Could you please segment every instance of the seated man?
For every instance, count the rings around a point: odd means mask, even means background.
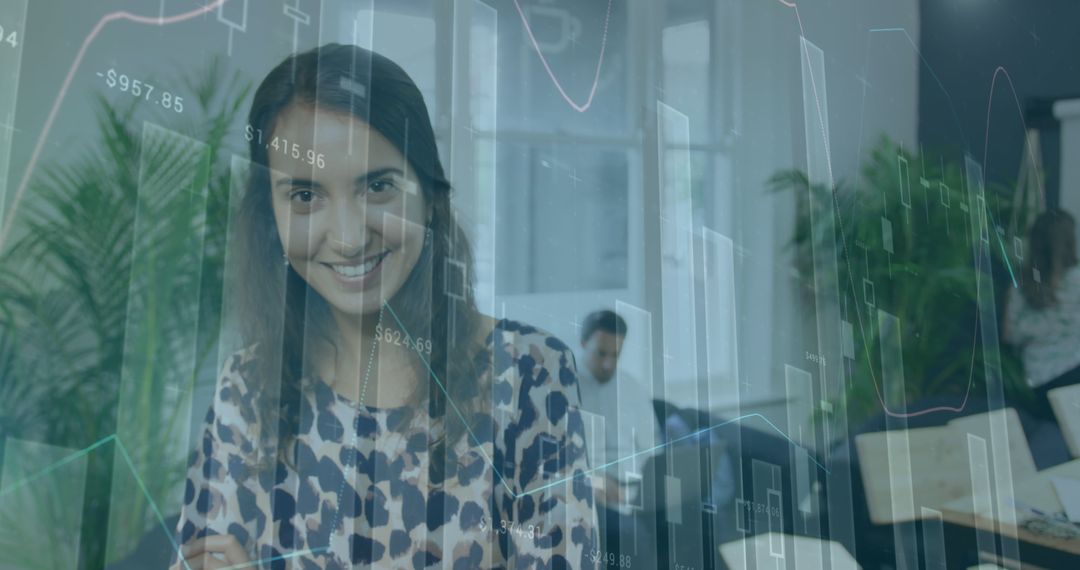
[[[596,489],[600,522],[602,551],[635,555],[636,544],[650,528],[634,528],[633,513],[635,506],[641,504],[640,469],[657,442],[658,425],[651,407],[651,387],[643,386],[624,372],[616,373],[618,360],[627,331],[626,322],[613,311],[603,310],[589,314],[584,321],[581,332],[582,356],[579,367],[579,384],[583,411],[603,417],[603,450],[591,450],[594,466],[606,465],[603,484]],[[619,536],[625,537],[620,551]]]

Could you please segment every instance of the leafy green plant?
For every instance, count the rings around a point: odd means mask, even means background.
[[[909,405],[932,398],[960,403],[969,389],[972,401],[985,397],[984,353],[980,334],[969,200],[961,165],[941,161],[938,157],[918,156],[884,138],[869,152],[856,187],[840,181],[835,188],[810,183],[806,174],[797,170],[779,171],[769,182],[773,192],[794,191],[797,201],[797,218],[791,242],[800,283],[805,284],[805,305],[814,309],[813,248],[829,248],[833,239],[836,244],[839,283],[820,283],[839,288],[843,317],[853,325],[856,355],[844,398],[849,420],[856,423],[882,412],[879,396],[882,379],[877,308],[900,318],[906,398]],[[999,310],[1006,290],[1023,277],[1011,252],[1011,236],[991,234],[990,249]],[[1006,397],[1024,403],[1028,397],[1018,358],[1007,347],[1002,347],[1001,359]],[[995,221],[1013,219],[1012,189],[988,183],[985,191],[990,225],[997,226]],[[815,203],[831,206],[837,222],[833,232],[826,224],[811,224],[810,194],[815,194]]]
[[[191,149],[175,143],[179,137],[155,139],[151,148],[143,148],[144,131],[137,100],[122,107],[98,97],[99,138],[71,163],[46,165],[36,176],[16,223],[16,240],[0,254],[0,435],[82,449],[116,432],[122,372],[138,385],[137,397],[123,413],[152,425],[173,426],[161,433],[141,432],[138,441],[127,442],[138,464],[160,467],[160,471],[140,474],[152,496],[169,496],[178,490],[186,454],[167,445],[190,421],[183,403],[191,394],[167,395],[168,384],[137,366],[152,363],[155,370],[190,369],[189,382],[212,360],[219,328],[231,147],[226,138],[250,90],[247,82],[215,60],[201,73],[185,80],[195,103],[180,117],[146,119],[205,144],[206,159],[188,177],[191,192],[156,195],[139,189],[155,173],[175,173],[177,158]],[[82,562],[85,567],[103,567],[106,545],[119,532],[131,538],[150,530],[155,520],[145,500],[110,497],[117,455],[114,445],[103,445],[87,456],[88,471],[82,517]],[[176,362],[177,346],[194,344],[195,362]],[[205,192],[205,201],[178,200],[177,196]],[[130,315],[153,316],[151,323],[134,322]],[[27,486],[27,492],[49,493],[47,486]],[[141,243],[142,255],[132,254],[135,243]],[[169,178],[157,178],[158,186],[166,188]],[[183,305],[182,300],[198,299],[196,306]],[[139,237],[134,234],[137,225],[145,229]],[[162,507],[175,511],[179,503]]]

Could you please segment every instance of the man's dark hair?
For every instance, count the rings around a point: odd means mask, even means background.
[[[584,345],[596,331],[602,331],[619,336],[625,337],[627,330],[627,326],[624,319],[611,310],[600,310],[589,314],[584,321],[581,332],[581,341]]]

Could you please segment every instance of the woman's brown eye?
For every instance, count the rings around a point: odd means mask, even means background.
[[[298,198],[301,201],[306,203],[311,202],[315,195],[309,190],[301,190],[293,193],[292,197],[294,200]]]
[[[394,184],[392,181],[385,179],[380,179],[374,181],[370,183],[368,188],[370,192],[379,193],[386,192],[391,190],[394,188]]]

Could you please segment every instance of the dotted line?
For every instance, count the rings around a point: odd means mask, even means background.
[[[327,549],[329,553],[330,537],[334,532],[339,521],[343,504],[345,500],[343,495],[347,479],[352,469],[358,464],[359,451],[356,445],[358,435],[360,412],[358,408],[353,424],[353,436],[350,444],[353,449],[353,462],[343,475],[342,482],[338,492],[338,507],[332,524],[329,528]],[[359,400],[360,408],[365,406],[366,390],[373,364],[375,352],[378,346],[378,335],[373,339]],[[384,303],[380,308],[377,327],[381,326],[383,315]]]

